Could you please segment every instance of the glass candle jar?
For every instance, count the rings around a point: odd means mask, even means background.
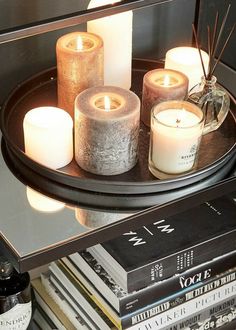
[[[201,139],[204,121],[204,117],[200,108],[186,101],[166,101],[153,107],[151,117],[151,131],[149,157],[149,169],[153,175],[161,179],[180,175],[189,171],[193,170],[196,163],[199,147]]]

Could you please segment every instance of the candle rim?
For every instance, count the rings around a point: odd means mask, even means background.
[[[76,97],[75,102],[75,107],[79,109],[80,115],[84,114],[91,119],[98,121],[102,121],[105,119],[110,120],[114,120],[119,121],[120,119],[132,117],[136,111],[140,113],[140,100],[138,96],[133,92],[117,86],[96,86],[87,89],[82,92]],[[104,95],[108,93],[120,94],[123,99],[124,97],[124,103],[118,110],[106,111],[97,108],[92,105],[90,101],[94,94],[100,94],[100,93]],[[81,104],[83,103],[83,107],[79,107],[78,103]],[[117,114],[116,118],[113,114]],[[128,107],[129,103],[132,106]],[[75,111],[76,115],[78,111]],[[89,109],[89,111],[86,110]]]
[[[95,44],[94,40],[88,37],[83,37],[85,36],[78,35],[78,36],[70,40],[66,43],[65,48],[67,48],[73,51],[78,52],[84,52],[86,51],[94,48]],[[78,48],[78,47],[73,48],[70,44],[75,43],[75,47],[76,46],[78,45],[78,39],[80,42],[79,44],[81,47]],[[87,48],[86,44],[87,42],[88,46]]]
[[[25,114],[23,122],[23,125],[28,125],[36,127],[34,128],[47,129],[60,126],[65,127],[73,128],[73,121],[70,115],[64,110],[60,108],[51,106],[43,106],[41,107],[37,107],[30,110]],[[48,121],[44,119],[42,120],[38,117],[46,116],[47,112],[51,112],[50,116],[51,115],[56,114],[60,116],[59,120],[53,120],[53,118],[49,121]],[[40,121],[37,120],[40,119]]]
[[[151,112],[151,116],[155,121],[164,126],[169,128],[181,130],[187,130],[201,125],[205,119],[204,115],[199,107],[187,101],[179,101],[172,100],[170,101],[166,101],[154,106]],[[159,120],[156,116],[159,113],[162,112],[170,110],[181,110],[182,109],[188,112],[192,113],[197,117],[198,117],[197,114],[187,109],[191,104],[191,107],[195,108],[198,113],[201,114],[201,119],[199,116],[199,121],[196,123],[192,125],[188,126],[176,126],[165,123]],[[161,106],[164,108],[159,110],[158,113],[155,113],[156,108],[160,106]],[[167,108],[164,106],[170,103],[173,103],[175,106],[171,106]],[[179,104],[179,107],[174,107],[178,104]],[[185,108],[184,106],[185,104]]]
[[[183,52],[183,51],[188,52],[188,57],[185,57],[184,65],[190,65],[197,64],[201,63],[199,53],[197,48],[188,46],[179,46],[168,50],[166,53],[166,58],[168,58],[175,62],[180,63],[182,64],[183,62],[179,60],[182,59],[183,59],[183,54],[180,53]],[[201,48],[201,53],[204,61],[208,62],[209,61],[209,57],[207,53],[202,49]],[[185,59],[188,58],[188,60]],[[196,53],[196,57],[195,55]],[[193,56],[194,54],[194,58]]]
[[[87,53],[95,51],[94,50],[94,49],[103,47],[103,42],[102,38],[98,35],[94,33],[90,32],[78,31],[76,31],[63,35],[57,39],[56,47],[57,51],[63,51],[65,52],[78,54],[87,52]],[[78,37],[78,36],[86,38],[90,40],[93,45],[91,48],[84,49],[82,50],[78,50],[71,48],[67,47],[67,45],[70,41],[70,39]]]
[[[185,85],[187,83],[188,85],[189,81],[187,75],[179,71],[171,69],[166,68],[162,68],[160,69],[154,69],[147,72],[144,77],[144,82],[150,85],[155,88],[161,88],[165,89],[167,88],[171,89],[171,88],[175,89]],[[160,74],[160,78],[164,75],[170,75],[172,74],[177,76],[176,81],[177,79],[177,83],[173,85],[167,86],[159,85],[155,83],[155,76],[159,76]]]

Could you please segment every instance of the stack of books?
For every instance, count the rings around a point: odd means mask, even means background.
[[[166,219],[156,221],[135,231],[126,232],[121,236],[83,251],[75,253],[50,264],[48,272],[41,275],[41,280],[33,282],[37,300],[43,310],[55,323],[59,321],[65,327],[57,329],[89,329],[104,330],[108,329],[153,330],[180,330],[184,329],[201,330],[220,328],[236,330],[236,203],[234,199],[229,197],[222,197]],[[54,304],[62,311],[56,313]],[[51,318],[47,310],[55,314]]]

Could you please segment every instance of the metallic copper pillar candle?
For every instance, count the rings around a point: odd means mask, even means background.
[[[156,69],[146,73],[143,80],[143,90],[142,101],[141,118],[146,126],[150,126],[150,116],[152,107],[156,104],[169,100],[181,100],[185,98],[187,94],[188,90],[188,78],[182,73],[174,70],[160,69]]]
[[[135,166],[138,156],[138,143],[140,112],[140,101],[137,95],[130,91],[114,86],[101,86],[88,89],[77,96],[75,103],[75,158],[79,166],[85,170],[92,173],[102,175],[117,175],[128,171]]]
[[[103,79],[104,73],[103,67],[104,63],[103,48],[103,42],[101,38],[95,34],[84,32],[74,32],[63,36],[58,39],[56,47],[58,83],[58,106],[68,112],[74,118],[74,102],[77,95],[84,90],[90,87],[103,85],[104,77]]]

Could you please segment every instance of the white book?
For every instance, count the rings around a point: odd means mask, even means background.
[[[35,297],[37,302],[45,313],[46,313],[55,325],[57,330],[67,330],[57,317],[55,315],[49,307],[44,301],[41,297],[37,291],[35,291]]]
[[[111,328],[104,320],[94,309],[94,308],[88,301],[85,297],[63,272],[58,265],[54,262],[52,262],[49,267],[49,269],[56,278],[58,280],[57,283],[51,276],[51,280],[55,286],[59,289],[66,298],[71,305],[81,316],[92,330],[110,330]],[[58,281],[60,284],[60,288],[58,288]]]
[[[78,314],[73,310],[66,300],[67,299],[63,299],[62,295],[59,294],[58,291],[53,285],[50,281],[48,275],[46,274],[41,274],[42,285],[43,285],[47,292],[53,299],[57,304],[59,307],[68,318],[73,325],[74,325],[75,329],[85,330],[89,330],[88,326],[85,323],[82,318],[80,318]]]
[[[96,287],[99,292],[102,292],[102,294],[110,303],[115,309],[118,313],[120,308],[119,305],[119,299],[117,299],[116,295],[109,289],[107,285],[90,266],[83,258],[79,253],[74,253],[69,256],[69,261],[70,259],[77,265],[79,265],[79,267],[84,274],[86,274],[91,283],[96,283]],[[62,258],[62,259],[66,264],[66,260],[68,260],[68,258]]]
[[[34,313],[34,314],[33,318],[36,324],[36,325],[40,327],[40,329],[47,330],[55,330],[55,327],[53,328],[49,325],[45,319],[39,311],[37,308]]]
[[[101,294],[100,291],[96,290],[86,278],[71,262],[68,258],[65,257],[61,259],[62,264],[64,264],[66,268],[67,266],[68,272],[72,273],[79,281],[87,290],[91,296],[96,298],[96,303],[103,307],[103,311],[112,321],[119,329],[121,326],[121,319],[119,316],[110,305],[107,301],[111,302],[109,299],[106,301]]]

